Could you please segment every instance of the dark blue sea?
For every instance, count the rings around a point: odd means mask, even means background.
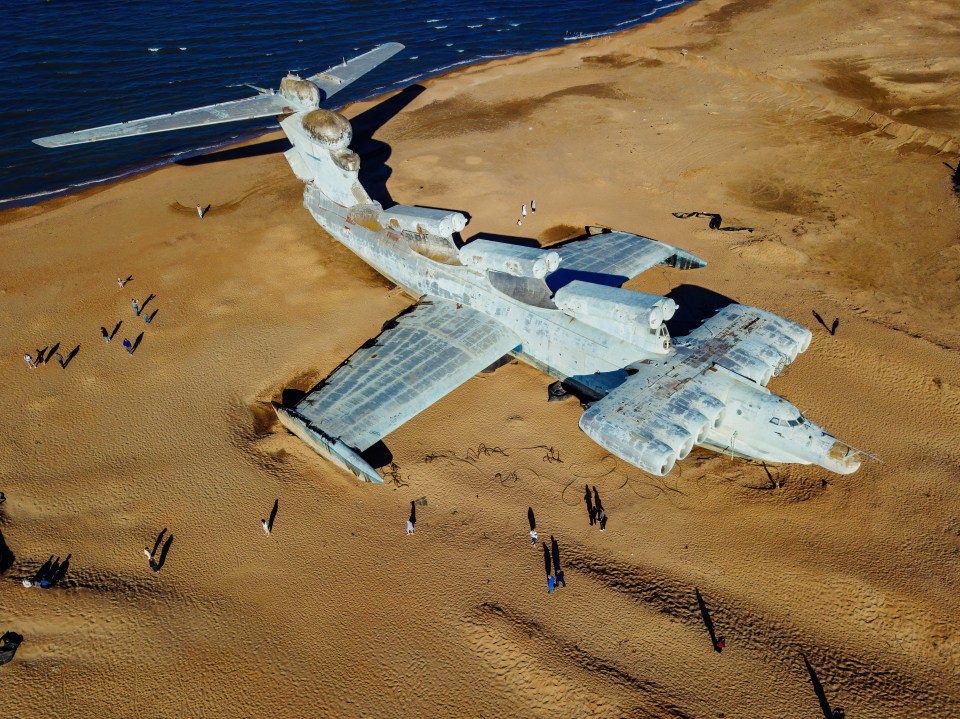
[[[415,82],[457,66],[504,55],[519,54],[564,44],[569,37],[610,33],[646,22],[692,0],[650,0],[591,2],[564,0],[555,3],[487,0],[440,2],[433,0],[337,0],[330,2],[243,0],[216,2],[209,0],[4,0],[0,14],[0,201],[0,207],[32,202],[130,174],[275,127],[269,119],[54,149],[45,149],[30,143],[34,138],[255,95],[245,84],[274,89],[288,70],[308,76],[389,40],[402,42],[407,49],[332,99],[334,107]]]

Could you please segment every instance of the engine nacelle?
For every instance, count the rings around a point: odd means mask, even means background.
[[[462,213],[452,211],[412,206],[395,205],[381,214],[381,224],[391,227],[396,230],[410,232],[420,235],[433,235],[443,237],[451,237],[454,233],[462,231],[466,227],[467,219]]]
[[[652,353],[667,354],[670,348],[669,332],[663,322],[672,318],[678,305],[670,298],[575,280],[557,291],[554,296],[555,304],[567,314],[591,326],[595,327]]]
[[[518,277],[526,277],[541,279],[558,268],[561,258],[557,252],[536,248],[513,245],[487,240],[478,239],[462,247],[459,253],[459,259],[463,265],[483,271],[501,272]]]

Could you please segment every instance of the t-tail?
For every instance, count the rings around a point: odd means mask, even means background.
[[[33,142],[44,147],[53,148],[85,143],[251,119],[307,112],[316,109],[326,100],[378,66],[404,48],[400,43],[387,43],[325,71],[305,78],[290,74],[282,80],[278,91],[268,90],[252,97],[176,112],[35,139]]]

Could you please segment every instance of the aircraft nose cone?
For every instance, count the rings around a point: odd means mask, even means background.
[[[859,453],[848,445],[838,441],[834,441],[830,448],[819,465],[838,474],[851,474],[859,469],[861,462]]]

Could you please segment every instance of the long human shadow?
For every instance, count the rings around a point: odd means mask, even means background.
[[[264,140],[196,156],[180,159],[175,163],[184,166],[196,166],[219,162],[278,154],[290,149],[291,145],[286,136],[269,140]]]
[[[352,118],[353,138],[350,148],[361,157],[359,180],[373,200],[380,202],[383,207],[387,208],[395,204],[386,184],[392,174],[392,169],[387,163],[392,153],[391,145],[373,138],[377,131],[426,90],[422,85],[410,85]]]
[[[272,532],[279,505],[279,499],[275,499],[275,501],[268,519],[267,522],[267,529]]]
[[[801,654],[812,683],[815,692],[817,696],[824,719],[832,719],[834,715],[822,685],[814,669],[805,654]]]
[[[0,574],[5,573],[13,564],[15,560],[15,556],[7,544],[3,535],[2,530],[0,530]]]
[[[164,536],[167,532],[167,528],[164,528],[158,535],[156,539],[152,550],[149,555],[150,558],[153,558],[156,554],[159,548]]]
[[[171,545],[175,535],[170,534],[165,541],[161,550],[159,558],[156,560],[150,559],[150,565],[154,572],[158,572],[163,568]]]
[[[722,650],[718,643],[713,622],[708,609],[702,596],[698,588],[695,588],[696,597],[702,620],[707,630],[711,640],[711,643],[715,651],[719,653]]]
[[[76,347],[74,347],[64,360],[61,366],[65,369],[71,362],[78,353],[80,349],[79,343]]]
[[[682,337],[698,327],[718,311],[729,305],[737,303],[734,299],[699,286],[683,284],[678,286],[665,295],[676,302],[678,306],[676,313],[667,323],[671,336],[676,337]]]
[[[62,582],[65,578],[69,568],[69,565],[72,554],[68,554],[68,555],[59,566],[56,571],[52,573],[50,586],[52,587]]]

